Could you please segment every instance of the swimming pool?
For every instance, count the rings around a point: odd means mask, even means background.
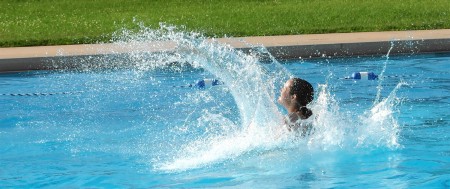
[[[449,134],[450,130],[448,109],[450,102],[450,54],[415,55],[387,57],[334,59],[319,59],[278,62],[274,60],[260,62],[255,58],[265,53],[264,49],[247,56],[228,47],[190,39],[179,44],[184,45],[182,53],[152,55],[132,54],[127,58],[136,64],[133,68],[40,71],[0,74],[0,165],[0,186],[7,188],[33,187],[180,188],[239,187],[244,188],[288,188],[379,187],[402,188],[419,187],[428,188],[449,187],[450,149]],[[275,101],[283,82],[291,76],[302,77],[312,83],[316,90],[315,101],[311,107],[317,116],[315,133],[307,138],[298,138],[289,134],[274,136],[284,112]],[[358,71],[371,71],[379,75],[380,79],[374,81],[341,79]],[[185,87],[204,78],[218,78],[224,85],[203,88]]]

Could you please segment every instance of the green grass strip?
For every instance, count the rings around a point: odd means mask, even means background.
[[[246,1],[238,0],[196,0],[192,1],[174,0],[19,0],[0,0],[0,47],[74,44],[104,42],[108,42],[114,32],[122,28],[137,29],[136,20],[152,28],[158,28],[160,22],[178,26],[185,26],[186,31],[197,31],[209,36],[221,37],[226,36],[256,36],[321,33],[406,30],[438,29],[450,28],[450,0],[353,0],[250,0]]]

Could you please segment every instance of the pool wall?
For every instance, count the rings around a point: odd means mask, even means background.
[[[248,37],[236,38],[219,38],[214,40],[228,44],[237,49],[248,52],[255,46],[265,46],[271,54],[278,59],[290,59],[309,58],[359,56],[384,55],[388,53],[389,50],[392,46],[391,55],[397,54],[433,53],[446,52],[450,52],[450,29],[435,30],[396,31],[386,32],[368,32],[302,35]],[[148,42],[137,45],[117,44],[97,44],[75,45],[0,48],[0,72],[10,72],[17,71],[77,68],[82,67],[91,66],[96,63],[95,59],[113,56],[118,57],[122,54],[141,52],[144,53],[165,53],[174,51],[176,44],[172,42]]]

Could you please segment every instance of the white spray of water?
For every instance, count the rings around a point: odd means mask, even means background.
[[[379,103],[381,97],[381,93],[382,89],[383,89],[382,84],[384,80],[384,72],[385,72],[387,67],[387,63],[388,63],[391,50],[394,48],[394,43],[395,42],[391,41],[391,45],[386,55],[386,59],[383,65],[383,68],[380,74],[379,75],[379,80],[377,88],[377,94],[374,103]]]
[[[230,128],[192,138],[188,143],[173,150],[173,154],[164,159],[157,158],[153,163],[156,169],[168,171],[178,171],[202,167],[229,160],[238,160],[245,154],[252,151],[270,151],[276,149],[293,149],[297,148],[319,150],[329,150],[355,148],[382,147],[394,148],[399,146],[397,139],[399,130],[393,111],[398,102],[395,93],[402,84],[398,85],[386,99],[379,101],[377,95],[374,106],[370,110],[346,113],[340,112],[339,104],[327,89],[328,85],[319,85],[316,99],[310,106],[314,113],[314,131],[311,136],[304,138],[296,138],[294,134],[284,131],[282,116],[275,102],[275,91],[279,89],[284,81],[292,75],[273,59],[270,65],[263,64],[258,59],[258,54],[268,54],[264,48],[255,48],[256,54],[245,54],[227,45],[221,44],[213,39],[207,39],[196,33],[187,33],[162,25],[160,30],[153,30],[143,27],[139,34],[127,34],[119,43],[138,45],[145,41],[168,41],[175,42],[177,47],[175,52],[159,53],[150,53],[145,56],[140,52],[129,55],[137,64],[138,70],[149,70],[169,66],[174,62],[181,64],[188,63],[194,67],[204,69],[225,83],[235,101],[240,116],[239,123],[230,121],[222,115],[209,113],[205,107],[200,108],[204,115],[201,120],[212,122],[221,128]]]
[[[401,100],[396,97],[397,90],[406,83],[399,83],[387,98],[376,104],[370,109],[359,112],[351,112],[346,114],[340,111],[339,105],[327,90],[326,85],[321,85],[319,88],[320,93],[312,108],[317,115],[314,124],[315,132],[309,139],[309,143],[310,147],[327,150],[353,148],[360,148],[381,147],[396,148],[400,146],[398,142],[399,127],[394,114],[394,110]]]

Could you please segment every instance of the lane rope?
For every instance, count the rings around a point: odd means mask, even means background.
[[[0,94],[0,96],[44,96],[61,95],[69,95],[82,93],[85,91],[75,91],[71,92],[57,92],[41,93],[14,93],[4,94]]]
[[[355,72],[351,74],[353,75],[347,77],[341,78],[339,79],[352,80],[375,80],[379,79],[379,76],[372,72]],[[383,76],[383,78],[400,78],[415,77],[419,77],[419,75],[412,74],[410,75],[399,75],[387,76]]]
[[[219,85],[223,85],[225,83],[216,79],[203,79],[191,84],[179,86],[173,86],[173,87],[190,88],[205,88]]]
[[[198,88],[202,89],[210,87],[224,84],[224,82],[220,81],[217,79],[202,79],[192,84],[185,85],[179,86],[174,86],[172,87],[191,88]],[[58,92],[38,93],[10,93],[0,94],[0,96],[36,96],[34,97],[40,96],[44,96],[63,95],[70,95],[83,93],[86,91],[75,91],[71,92]]]
[[[202,79],[192,84],[178,86],[174,86],[172,87],[189,88],[198,88],[202,89],[214,86],[220,85],[224,85],[224,82],[221,81],[217,79],[213,79],[207,78],[206,79]],[[83,93],[86,91],[73,91],[71,92],[59,92],[37,93],[10,93],[0,94],[0,96],[43,96],[64,95],[70,95]],[[339,79],[350,80],[376,80],[380,77],[372,72],[355,72],[350,76]],[[387,76],[383,76],[383,78],[398,78],[413,77],[417,77],[420,75],[416,75],[412,74],[413,75],[401,75]]]

